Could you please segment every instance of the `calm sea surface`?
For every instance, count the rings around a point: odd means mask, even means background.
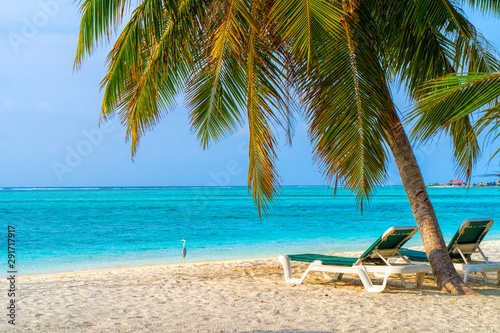
[[[6,266],[6,249],[7,225],[16,227],[17,270],[22,274],[27,274],[121,266],[180,262],[183,237],[187,242],[187,261],[275,256],[288,253],[313,252],[327,253],[365,249],[388,228],[395,225],[415,225],[403,187],[381,187],[361,215],[352,194],[340,190],[334,198],[333,190],[323,187],[286,187],[267,217],[259,218],[252,199],[244,187],[227,188],[130,188],[50,189],[0,189],[0,218],[2,225],[0,232],[4,246],[1,257]],[[465,218],[489,217],[497,221],[484,240],[500,240],[500,188],[430,188],[429,192],[447,242]],[[419,234],[408,245],[421,245]]]

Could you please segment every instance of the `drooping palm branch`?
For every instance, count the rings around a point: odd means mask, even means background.
[[[441,132],[448,132],[449,128],[476,114],[475,121],[467,124],[466,130],[470,136],[469,140],[464,140],[463,147],[459,145],[459,150],[467,151],[467,143],[476,140],[479,133],[486,132],[491,141],[500,138],[500,105],[499,101],[500,95],[500,73],[469,73],[449,75],[430,82],[423,90],[423,94],[412,115],[412,119],[418,119],[413,131],[414,135],[424,140],[428,139]],[[471,169],[468,169],[466,175],[470,176]],[[500,149],[494,153],[492,157],[499,153]]]

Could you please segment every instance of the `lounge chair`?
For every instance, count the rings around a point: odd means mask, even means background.
[[[460,271],[465,271],[464,278],[464,282],[466,282],[470,273],[475,272],[480,272],[488,283],[486,272],[497,272],[497,279],[496,283],[500,285],[500,262],[490,262],[479,246],[481,242],[493,223],[493,219],[468,219],[464,221],[447,246],[447,249],[456,269]],[[421,262],[429,262],[425,252],[406,249],[401,249],[400,253],[406,256],[412,261]],[[479,254],[483,260],[474,260],[471,258],[474,253]]]
[[[405,287],[417,287],[422,284],[425,273],[431,271],[431,267],[426,264],[412,264],[409,260],[399,253],[400,247],[405,243],[417,232],[418,228],[413,226],[408,227],[391,227],[358,258],[343,257],[327,255],[315,254],[281,255],[278,259],[283,266],[285,279],[286,283],[293,283],[298,284],[302,283],[306,276],[311,271],[321,271],[325,273],[335,273],[334,279],[340,280],[344,274],[355,274],[359,276],[365,288],[368,292],[381,292],[385,289],[389,275],[396,274],[400,278]],[[292,278],[291,261],[311,262],[310,264],[300,279],[298,278]],[[367,273],[373,273],[378,277],[383,277],[383,283],[380,285],[374,285]],[[405,281],[402,274],[416,274],[416,282],[411,283]],[[393,261],[401,261],[398,263]]]

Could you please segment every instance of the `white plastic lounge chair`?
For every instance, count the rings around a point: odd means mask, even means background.
[[[447,249],[456,269],[460,271],[465,271],[464,276],[464,282],[466,282],[470,273],[475,272],[480,272],[488,283],[487,272],[497,272],[497,279],[496,284],[500,284],[500,262],[490,262],[480,247],[480,243],[494,222],[492,219],[467,219],[462,224],[449,243]],[[429,262],[425,252],[406,249],[402,249],[399,251],[413,261],[420,262]],[[473,254],[477,254],[482,257],[482,260],[474,260],[471,258]]]
[[[285,279],[287,283],[301,284],[310,271],[319,271],[335,274],[334,279],[341,279],[344,274],[354,274],[358,275],[365,288],[368,292],[381,292],[385,289],[389,275],[397,274],[405,287],[418,287],[422,284],[425,273],[431,271],[431,267],[426,264],[411,264],[409,260],[399,253],[400,247],[405,243],[417,232],[418,228],[413,226],[409,227],[391,227],[372,245],[358,258],[354,258],[314,254],[284,255],[280,255],[278,259],[283,266]],[[292,278],[291,261],[311,262],[301,278]],[[380,285],[374,285],[367,273],[373,273],[378,277],[383,277],[383,283]],[[402,274],[416,274],[416,282],[406,282]],[[403,258],[402,262],[397,263],[394,261],[401,261]]]

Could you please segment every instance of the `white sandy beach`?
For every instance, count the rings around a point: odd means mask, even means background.
[[[285,284],[281,267],[276,259],[257,259],[121,268],[21,277],[18,284],[16,325],[14,331],[27,332],[261,332],[273,331],[294,332],[500,332],[500,287],[487,284],[478,276],[472,278],[468,285],[485,296],[452,296],[437,290],[432,278],[426,278],[424,286],[418,289],[403,289],[398,280],[393,280],[383,294],[367,293],[354,276],[348,276],[342,281],[333,283],[323,278],[322,273],[313,273],[300,285]],[[500,241],[483,241],[483,248],[492,260],[500,261]],[[0,331],[12,331],[12,325],[8,325],[4,315],[0,325]],[[6,290],[7,284],[2,280],[2,290]],[[2,296],[6,303],[6,291]]]

